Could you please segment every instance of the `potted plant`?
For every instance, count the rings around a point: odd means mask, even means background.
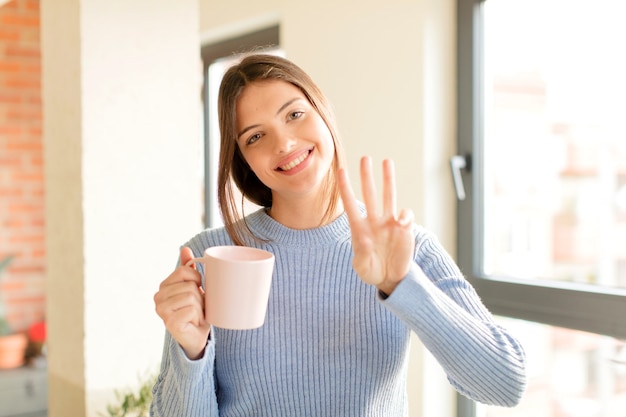
[[[157,379],[157,374],[149,374],[139,378],[140,385],[135,393],[130,389],[122,391],[115,391],[117,404],[111,404],[107,406],[107,415],[99,413],[103,417],[148,417],[152,400],[152,389]]]
[[[4,304],[0,293],[0,369],[9,369],[16,368],[23,365],[25,360],[25,352],[28,342],[27,334],[13,332],[6,318]],[[14,257],[10,256],[0,260],[0,278]]]

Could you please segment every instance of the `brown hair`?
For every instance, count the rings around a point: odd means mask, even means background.
[[[327,174],[325,187],[328,197],[328,205],[322,222],[330,220],[337,206],[340,197],[336,178],[338,169],[343,163],[343,153],[340,147],[338,132],[333,112],[330,104],[324,95],[307,73],[290,61],[278,56],[263,54],[245,55],[240,62],[229,68],[223,76],[218,97],[218,109],[220,133],[220,148],[218,182],[218,202],[226,230],[236,245],[242,245],[246,236],[258,239],[250,230],[244,219],[240,220],[240,214],[244,214],[244,198],[267,209],[272,206],[272,191],[260,181],[245,161],[237,144],[237,131],[236,108],[237,101],[243,90],[250,83],[266,80],[282,80],[299,88],[327,125],[333,139],[335,150],[335,156],[332,167]],[[238,204],[231,180],[231,177],[242,195],[242,199]],[[241,212],[236,207],[240,204]]]

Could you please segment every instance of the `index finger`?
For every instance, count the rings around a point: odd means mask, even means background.
[[[356,221],[361,217],[360,211],[346,171],[343,167],[338,172],[338,183],[341,196],[343,203],[348,219],[351,224]]]

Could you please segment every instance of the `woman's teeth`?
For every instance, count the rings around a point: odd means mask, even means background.
[[[282,171],[286,171],[290,170],[294,168],[304,161],[307,157],[309,153],[304,153],[299,157],[287,164],[279,167]]]

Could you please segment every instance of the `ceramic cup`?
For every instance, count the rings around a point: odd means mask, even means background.
[[[265,319],[274,265],[274,255],[264,250],[242,246],[217,246],[206,249],[203,257],[191,259],[186,265],[200,263],[204,264],[205,287],[205,317],[208,322],[215,326],[228,329],[253,329],[262,326]]]

